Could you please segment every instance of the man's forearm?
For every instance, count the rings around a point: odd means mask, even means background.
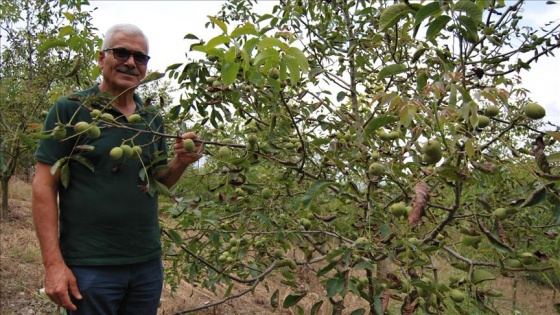
[[[48,166],[38,166],[36,176],[33,182],[33,193],[32,212],[33,220],[42,255],[44,265],[47,267],[64,262],[60,251],[58,229],[59,225],[58,221],[57,192],[57,188],[55,178],[50,173],[50,167],[47,171]]]
[[[157,180],[165,185],[169,188],[176,184],[181,177],[186,168],[190,165],[189,164],[185,164],[175,157],[168,163],[168,168],[158,172],[156,176]]]

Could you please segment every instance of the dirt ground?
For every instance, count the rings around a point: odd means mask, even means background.
[[[62,314],[44,295],[38,294],[44,280],[40,254],[31,219],[30,200],[31,191],[29,185],[16,180],[11,188],[14,192],[10,197],[11,212],[7,221],[0,223],[0,314],[5,315],[20,314],[24,315],[47,314]],[[504,292],[504,297],[496,303],[500,314],[533,315],[545,315],[558,314],[553,306],[554,302],[559,302],[560,298],[550,289],[525,281],[519,281],[514,292],[513,279],[502,278],[492,283],[493,287]],[[190,314],[212,315],[271,314],[298,314],[295,308],[283,309],[281,305],[276,309],[272,308],[270,300],[274,291],[278,289],[280,304],[291,291],[280,283],[281,275],[267,280],[266,285],[262,284],[250,293],[216,306],[207,308]],[[172,293],[168,286],[164,289],[159,315],[182,314],[186,310],[209,305],[222,299],[226,287],[218,288],[217,295],[203,288],[185,282],[180,284],[176,292]],[[299,303],[304,309],[308,315],[312,305],[324,298],[325,294],[316,277],[304,266],[297,266],[297,283],[301,283],[309,293]],[[349,308],[342,314],[350,314],[352,310],[362,307],[367,308],[363,300],[351,296],[344,302]],[[331,314],[332,309],[326,300],[319,314]],[[246,290],[247,286],[236,286],[232,292],[234,294]],[[513,310],[512,299],[515,292],[517,312]],[[395,310],[394,314],[401,313]]]

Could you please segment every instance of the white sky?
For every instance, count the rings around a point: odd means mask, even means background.
[[[176,63],[183,63],[187,61],[184,53],[192,54],[189,50],[189,46],[194,41],[182,39],[189,33],[194,34],[201,38],[208,39],[220,34],[220,30],[210,30],[203,27],[208,21],[207,16],[216,14],[225,1],[108,1],[90,0],[90,6],[99,8],[93,14],[93,25],[99,29],[101,36],[111,25],[119,23],[131,23],[140,27],[146,34],[150,41],[150,53],[151,59],[149,65],[150,70],[164,71],[167,66]],[[531,91],[531,98],[547,108],[547,119],[556,124],[560,115],[560,98],[558,94],[560,87],[560,51],[556,51],[556,57],[541,57],[529,72],[522,72],[523,86]],[[525,5],[524,22],[529,23],[542,24],[549,21],[560,19],[560,4],[554,5],[546,5],[546,1],[542,0],[527,1]],[[270,12],[270,8],[279,1],[259,1],[260,12]]]

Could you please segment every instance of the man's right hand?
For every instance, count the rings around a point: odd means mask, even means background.
[[[64,264],[58,264],[58,265],[45,268],[45,293],[54,303],[64,308],[75,311],[77,308],[75,304],[73,304],[70,298],[70,294],[77,299],[81,299],[82,297],[78,288],[76,279],[70,269]]]

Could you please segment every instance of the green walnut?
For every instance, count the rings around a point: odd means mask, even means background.
[[[449,295],[452,300],[456,303],[460,303],[464,301],[465,297],[465,295],[460,291],[456,289],[454,289],[450,291]]]
[[[212,82],[212,87],[216,88],[220,88],[222,86],[222,82],[218,80],[216,80]]]
[[[494,105],[490,105],[492,106],[489,106],[485,109],[484,114],[489,117],[494,117],[498,115],[500,111],[499,107]]]
[[[369,242],[368,238],[364,237],[359,237],[354,241],[354,245],[360,247],[360,246],[364,246],[368,244],[369,244]]]
[[[96,118],[100,117],[102,113],[101,111],[97,109],[93,109],[90,113],[91,117],[95,119]]]
[[[112,148],[109,154],[111,159],[115,160],[120,159],[123,155],[124,153],[122,148],[120,147],[116,147]]]
[[[142,120],[141,116],[138,114],[133,114],[129,116],[128,115],[127,119],[129,123],[134,124],[140,123]]]
[[[423,157],[424,161],[428,164],[434,164],[440,161],[442,157],[442,151],[441,144],[436,140],[431,139],[426,142],[423,147],[422,150],[424,154]]]
[[[479,115],[478,118],[477,127],[482,128],[484,128],[491,124],[490,123],[491,121],[489,117],[484,115]]]
[[[77,133],[82,133],[87,131],[90,126],[90,124],[84,121],[81,121],[75,124],[74,128],[76,132]]]
[[[383,164],[376,162],[369,164],[369,168],[368,170],[370,175],[375,176],[380,176],[384,174],[385,172],[385,167]]]
[[[300,218],[300,223],[307,231],[310,228],[312,223],[311,220],[310,220],[306,218],[302,218],[301,220]]]
[[[55,139],[60,140],[64,139],[66,136],[66,132],[67,134],[66,128],[62,126],[57,126],[53,129],[52,134],[52,135]]]
[[[387,135],[388,140],[395,140],[399,138],[400,136],[400,132],[398,131],[392,130],[394,131],[390,131]]]
[[[102,113],[100,117],[102,120],[109,121],[114,121],[114,116],[112,114],[108,113],[104,113],[103,114]]]
[[[226,158],[230,156],[231,155],[231,151],[228,147],[224,146],[223,146],[219,148],[218,152],[218,156],[224,158]]]
[[[504,208],[496,208],[492,213],[493,216],[501,220],[505,219],[507,216],[507,210]]]
[[[123,154],[126,158],[130,158],[134,155],[134,151],[133,151],[131,146],[126,144],[124,144],[120,146],[121,150],[122,148]]]
[[[184,146],[185,151],[189,152],[193,152],[195,147],[195,144],[193,140],[191,139],[186,139],[184,140],[183,141],[183,148]]]
[[[271,189],[269,188],[263,188],[263,190],[261,192],[261,196],[265,199],[271,199],[273,194]]]
[[[405,203],[403,202],[397,202],[399,203],[395,203],[390,206],[389,210],[394,216],[398,217],[403,216],[407,214],[407,207]]]
[[[132,147],[133,153],[134,151],[134,156],[137,157],[141,156],[142,152],[142,148],[139,146],[136,145]]]
[[[279,79],[280,75],[280,73],[278,69],[276,68],[271,68],[268,73],[271,78],[276,80]]]
[[[257,136],[255,135],[257,134],[251,133],[248,137],[248,143],[253,146],[257,144],[258,140]]]
[[[99,127],[95,125],[93,125],[87,130],[87,134],[90,138],[95,139],[100,137],[101,133],[101,131]]]
[[[524,108],[524,114],[528,117],[532,119],[540,119],[544,117],[545,117],[546,113],[545,109],[540,105],[536,103],[528,103]]]

